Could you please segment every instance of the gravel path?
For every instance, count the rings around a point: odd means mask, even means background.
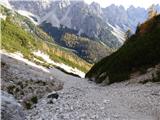
[[[135,83],[127,82],[116,83],[108,86],[103,87],[102,85],[98,85],[88,80],[68,75],[55,68],[46,71],[50,72],[45,72],[38,68],[27,64],[22,61],[16,60],[11,57],[8,57],[2,54],[2,63],[3,61],[2,68],[2,88],[5,88],[5,84],[15,84],[19,79],[22,83],[31,79],[34,81],[38,80],[45,81],[49,80],[54,81],[58,84],[60,81],[64,82],[64,86],[62,90],[58,91],[59,97],[58,99],[47,98],[47,91],[43,89],[44,95],[43,93],[44,97],[40,98],[38,102],[34,108],[29,110],[25,110],[25,115],[27,116],[27,120],[160,120],[160,84],[151,83],[143,84],[139,84]],[[42,88],[46,88],[45,86],[41,87],[38,85],[31,83],[38,91],[42,91]],[[30,84],[27,85],[31,88]]]
[[[160,84],[151,83],[143,84],[128,84],[128,82],[117,83],[104,87],[100,85],[96,85],[95,83],[79,78],[68,75],[56,69],[49,70],[57,79],[64,81],[64,90],[58,91],[59,97],[58,99],[51,99],[47,98],[47,95],[40,99],[38,103],[34,109],[25,111],[28,120],[160,120]]]

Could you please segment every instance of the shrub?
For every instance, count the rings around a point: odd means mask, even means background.
[[[11,94],[14,94],[14,89],[17,87],[14,85],[9,85],[7,88],[7,92]]]
[[[31,100],[33,103],[34,104],[35,104],[39,101],[38,100],[37,96],[33,96],[31,99]]]
[[[31,109],[32,105],[32,103],[28,101],[24,102],[24,104],[26,109]]]

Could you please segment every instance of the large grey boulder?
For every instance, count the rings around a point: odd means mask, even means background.
[[[1,91],[1,114],[2,120],[25,120],[25,116],[23,110],[21,106],[12,95],[8,94],[7,92]]]

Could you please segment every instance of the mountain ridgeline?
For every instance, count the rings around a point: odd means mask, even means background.
[[[147,15],[148,9],[147,9],[140,7],[136,7],[132,5],[129,8],[125,9],[122,5],[120,6],[113,4],[105,8],[101,8],[101,7],[98,3],[94,2],[93,2],[89,5],[82,1],[63,0],[55,1],[29,1],[25,1],[21,0],[23,1],[9,1],[11,5],[13,5],[15,9],[25,10],[30,12],[38,16],[42,17],[46,15],[45,19],[41,21],[46,20],[51,23],[56,24],[60,23],[66,26],[74,28],[75,27],[72,25],[76,25],[74,22],[76,20],[77,23],[77,27],[78,27],[78,24],[82,25],[83,21],[82,21],[85,17],[85,20],[92,20],[93,23],[95,19],[98,22],[108,23],[114,26],[114,25],[118,25],[119,26],[123,29],[128,30],[128,28],[135,30],[138,23],[142,23],[147,17]],[[154,6],[159,13],[160,11],[160,7],[158,4]],[[80,28],[85,26],[80,26],[79,26]],[[55,19],[53,21],[52,17],[53,18]],[[98,19],[94,18],[97,17]],[[91,22],[89,25],[92,24]],[[65,16],[65,17],[62,16],[66,15]],[[75,28],[76,29],[78,29],[79,28]],[[63,18],[65,19],[60,19]]]
[[[160,63],[160,15],[157,15],[137,27],[136,33],[129,38],[120,49],[111,55],[101,60],[100,62],[96,63],[86,75],[86,79],[87,78],[94,80],[98,83],[100,83],[106,80],[108,84],[116,82],[124,81],[129,79],[132,72],[133,73],[139,71],[143,73],[149,68],[154,66]]]

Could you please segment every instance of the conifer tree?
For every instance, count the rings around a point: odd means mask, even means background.
[[[155,9],[155,5],[154,4],[150,6],[148,10],[148,19],[150,19],[155,16],[157,15],[157,10]]]

